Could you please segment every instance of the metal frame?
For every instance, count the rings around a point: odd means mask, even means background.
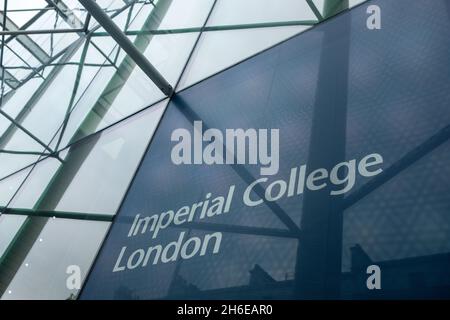
[[[21,256],[25,257],[49,217],[55,217],[73,219],[85,219],[95,221],[114,221],[114,213],[102,215],[86,213],[60,212],[45,209],[40,205],[45,202],[56,203],[59,185],[54,181],[70,179],[70,171],[74,174],[75,170],[64,170],[70,154],[63,160],[59,158],[60,142],[69,118],[78,86],[75,82],[71,101],[67,109],[64,122],[61,126],[61,135],[55,132],[56,147],[52,149],[21,124],[26,115],[33,107],[39,98],[51,84],[57,74],[65,65],[72,64],[78,65],[77,80],[86,65],[85,58],[89,43],[103,54],[107,61],[103,67],[116,67],[118,77],[124,75],[120,71],[121,66],[116,66],[114,61],[90,40],[99,37],[111,36],[121,49],[127,53],[127,59],[139,67],[166,96],[172,96],[174,89],[142,53],[141,49],[126,36],[149,37],[156,35],[183,33],[200,33],[189,57],[191,57],[202,33],[226,30],[268,28],[281,26],[304,25],[311,26],[323,21],[345,9],[341,4],[347,0],[329,0],[326,7],[321,11],[316,7],[313,0],[305,0],[318,20],[310,21],[285,21],[266,23],[220,26],[206,26],[206,22],[200,27],[164,30],[146,23],[147,28],[140,30],[128,30],[129,16],[127,20],[127,29],[121,30],[112,19],[129,8],[129,15],[136,4],[151,5],[155,7],[155,1],[141,0],[123,0],[124,6],[112,12],[108,12],[98,6],[94,0],[78,0],[86,10],[85,21],[73,19],[77,17],[62,0],[47,0],[48,6],[39,10],[21,29],[8,18],[7,0],[5,0],[5,8],[0,13],[0,24],[3,28],[0,32],[1,42],[0,71],[2,75],[2,88],[7,85],[10,90],[6,95],[2,89],[0,101],[0,115],[10,121],[10,126],[0,137],[0,153],[41,155],[39,159],[32,165],[30,172],[19,187],[23,185],[36,164],[47,157],[57,157],[63,164],[60,169],[36,205],[33,209],[14,209],[7,206],[0,207],[0,213],[24,215],[28,217],[26,224],[8,249],[8,254],[0,258],[0,272],[4,263],[8,265],[8,275],[0,275],[0,280],[11,279],[20,266],[20,259],[8,259],[19,251]],[[230,232],[299,239],[301,230],[276,204],[269,208],[287,226],[288,230],[269,229],[248,227],[244,228],[206,224],[195,224],[188,226],[193,229],[210,230],[226,230]],[[22,67],[31,70],[28,76],[20,80],[9,71],[15,69],[3,64],[3,52],[5,45],[16,39],[24,48],[38,59],[41,65],[34,67]],[[43,77],[42,84],[17,116],[13,117],[3,110],[3,102],[14,95],[14,91],[35,77]],[[52,41],[55,34],[78,34],[78,41],[54,54],[48,54],[29,36],[48,34]],[[37,143],[43,147],[42,153],[24,150],[20,151],[5,149],[8,139],[17,130],[21,130]],[[48,12],[54,12],[71,27],[62,29],[32,30],[33,23]],[[77,48],[85,42],[85,46],[79,62],[70,61]],[[237,172],[245,180],[253,179],[248,172]],[[43,70],[53,66],[52,71],[45,77]],[[93,135],[79,139],[97,139],[99,134]],[[350,205],[360,199],[350,199],[346,205]],[[72,140],[69,145],[74,145],[82,140]],[[91,17],[100,24],[92,26]],[[107,32],[97,32],[101,26]],[[85,153],[89,152],[89,143],[87,143]],[[406,163],[409,165],[415,161],[409,159]],[[0,294],[6,289],[0,285]],[[210,15],[216,2],[222,0],[216,0],[211,9]],[[0,177],[1,182],[6,177]],[[32,9],[23,11],[37,11]],[[386,182],[387,177],[381,183]]]
[[[214,31],[272,27],[294,25],[313,25],[339,12],[339,10],[328,10],[322,15],[312,0],[305,0],[318,19],[317,21],[286,21],[271,23],[266,23],[224,26],[204,26],[197,28],[176,29],[168,30],[152,29],[154,30],[127,30],[123,32],[113,23],[111,19],[96,3],[91,0],[80,0],[80,3],[84,5],[88,13],[83,28],[38,30],[14,28],[16,30],[7,30],[6,23],[1,23],[4,29],[0,34],[3,39],[6,35],[11,35],[6,41],[2,41],[2,48],[5,43],[19,37],[34,34],[77,33],[82,37],[100,37],[109,36],[108,32],[96,32],[101,26],[108,27],[104,30],[113,31],[111,35],[125,51],[127,48],[130,58],[136,62],[136,56],[140,66],[147,73],[152,80],[155,79],[162,91],[168,95],[172,93],[172,89],[169,85],[147,60],[135,47],[128,39],[125,35],[163,34],[167,34],[193,32],[210,32]],[[10,74],[7,67],[2,68],[2,82],[11,86],[11,83],[16,84],[17,89],[24,83],[40,73],[46,66],[58,66],[52,62],[74,48],[70,46],[49,59],[39,67],[34,69],[32,74],[22,82]],[[71,16],[69,7],[61,0],[47,0],[48,6],[39,10],[37,14],[27,23],[23,25],[27,27],[32,26],[32,22],[45,13],[54,10],[66,20],[68,17],[67,12]],[[20,125],[21,120],[20,117],[15,119],[0,109],[0,113],[11,121],[11,129],[16,128],[22,130],[45,149],[41,154],[44,156],[49,155],[54,157],[56,150],[52,150],[25,128]],[[123,1],[125,6],[118,10],[111,15],[111,18],[132,6],[139,3],[145,3],[153,5],[153,1],[131,0]],[[89,29],[89,23],[93,12],[95,14],[94,18],[100,20],[101,24]],[[4,143],[5,133],[0,139],[0,149],[3,149]],[[6,20],[7,14],[7,1],[5,1],[4,17]],[[51,83],[50,79],[46,78],[44,89]],[[3,150],[4,153],[18,153],[17,151],[9,150]],[[81,22],[77,21],[72,27],[79,26]],[[28,105],[32,104],[37,100],[32,98]],[[84,61],[79,61],[80,68],[82,68]],[[70,62],[64,62],[59,65],[62,67]],[[36,9],[30,9],[25,11],[36,11]],[[23,150],[23,153],[29,154],[29,152]],[[336,0],[332,2],[336,5]],[[0,181],[5,178],[0,177]],[[39,51],[43,49],[36,49]]]
[[[315,21],[283,21],[272,23],[222,26],[205,26],[201,28],[194,28],[163,30],[158,29],[146,30],[128,30],[124,32],[113,23],[111,19],[116,13],[137,4],[153,4],[154,0],[123,0],[124,7],[115,11],[110,15],[97,5],[94,0],[80,0],[79,2],[85,6],[87,14],[85,21],[81,21],[62,0],[45,0],[49,5],[41,9],[25,9],[7,10],[7,0],[4,8],[0,13],[0,26],[5,16],[5,27],[0,32],[0,36],[9,36],[6,40],[2,42],[2,52],[5,44],[15,39],[21,43],[25,48],[41,62],[43,67],[51,64],[52,57],[47,54],[44,49],[31,39],[30,35],[78,34],[79,36],[88,35],[92,37],[112,36],[120,45],[167,96],[172,93],[171,87],[159,73],[141,53],[134,49],[131,42],[125,35],[131,36],[145,33],[152,34],[167,34],[193,32],[228,30],[295,25],[307,25],[311,26],[323,20],[322,16],[312,0],[305,0],[319,20]],[[72,28],[33,29],[33,23],[48,12],[55,12]],[[31,78],[17,79],[8,71],[12,68],[0,63],[0,67],[4,67],[5,71],[2,81],[12,89],[16,89]],[[20,28],[8,16],[8,12],[38,12]],[[89,28],[93,9],[96,15],[101,15],[101,18],[95,17],[103,28],[105,23],[109,26],[107,32],[94,32],[100,27],[99,25]]]
[[[162,91],[169,95],[172,93],[172,89],[169,85],[147,60],[144,56],[142,60],[142,55],[128,39],[125,35],[145,35],[182,33],[191,32],[209,32],[225,30],[264,28],[295,25],[314,25],[324,19],[312,0],[307,0],[308,4],[318,19],[317,21],[284,21],[280,22],[222,26],[203,26],[198,28],[194,28],[163,30],[159,29],[139,30],[127,30],[123,32],[113,23],[111,19],[96,3],[91,0],[79,0],[82,5],[87,9],[88,13],[84,28],[65,29],[37,30],[23,30],[19,29],[0,32],[1,37],[8,35],[12,36],[5,41],[9,41],[22,35],[33,34],[42,34],[47,33],[51,34],[60,33],[78,33],[82,37],[97,37],[112,36],[124,50],[126,49],[129,56],[135,63],[139,62],[139,66],[148,74],[151,79],[158,83]],[[60,0],[56,4],[54,0],[47,0],[48,6],[39,11],[32,20],[46,12],[54,10],[65,19],[67,19],[65,12],[69,11],[68,7]],[[44,147],[45,144],[20,124],[22,120],[20,116],[15,119],[8,116],[5,112],[0,109],[0,114],[6,116],[11,122],[11,126],[10,130],[16,128],[22,130],[38,143]],[[58,54],[50,58],[48,62],[40,67],[35,69],[33,74],[24,81],[30,80],[47,66],[51,66],[53,62],[62,55],[67,57],[67,50],[73,51],[73,46],[70,46]],[[123,8],[113,13],[111,18],[137,3],[143,3],[148,1],[132,0],[126,0]],[[45,151],[40,154],[43,156],[55,156],[57,152],[45,146]],[[89,21],[92,15],[101,24],[89,29]],[[38,90],[43,92],[50,85],[52,77],[47,77],[44,86]],[[5,140],[5,133],[0,139],[0,150],[6,145]],[[31,98],[25,110],[30,109],[37,99]],[[102,25],[108,32],[96,32]],[[5,69],[5,79],[9,77],[13,81],[21,82],[10,77]],[[3,150],[4,153],[18,153],[15,151]],[[83,58],[79,65],[81,70],[84,63]],[[29,154],[31,153],[23,150],[23,153]],[[326,18],[332,15],[327,13]],[[67,65],[64,61],[61,66]],[[8,177],[1,178],[0,176],[0,181]],[[154,4],[151,0],[148,4]],[[289,221],[292,228],[295,228]],[[65,126],[66,122],[62,125]]]
[[[4,46],[14,40],[18,42],[42,64],[40,66],[34,67],[23,61],[24,65],[19,67],[15,66],[9,66],[0,59],[0,69],[2,85],[7,91],[1,90],[0,109],[5,101],[13,95],[17,89],[36,76],[43,77],[42,73],[45,68],[60,66],[53,62],[72,49],[71,45],[59,52],[49,54],[29,36],[49,34],[53,44],[53,35],[60,34],[75,34],[82,38],[90,38],[111,36],[128,55],[129,59],[138,65],[167,97],[173,93],[173,88],[143,55],[130,40],[127,36],[167,34],[194,32],[208,32],[226,30],[266,28],[281,26],[303,25],[310,26],[323,20],[322,16],[312,0],[305,0],[318,19],[317,21],[286,21],[267,23],[221,26],[206,26],[191,28],[164,30],[157,28],[153,28],[138,30],[122,30],[115,25],[112,18],[137,4],[154,5],[154,0],[123,0],[124,6],[114,11],[108,12],[99,7],[94,0],[79,0],[86,11],[86,21],[81,21],[64,2],[64,0],[46,0],[48,5],[40,9],[24,9],[8,10],[8,1],[5,1],[5,6],[0,13],[0,24],[3,28],[0,32],[2,57],[3,56]],[[33,24],[49,12],[61,17],[71,28],[53,29],[33,29]],[[19,28],[8,16],[8,12],[36,12],[33,17]],[[28,76],[22,79],[15,77],[14,70],[30,70]],[[8,117],[11,122],[11,127],[20,128],[21,117]],[[0,135],[0,150],[5,146],[4,140],[5,133]],[[64,61],[61,66],[69,63],[83,65],[85,61],[75,62]],[[91,26],[92,15],[100,24]],[[109,59],[95,43],[91,42],[105,57]],[[34,135],[29,136],[39,144],[42,144]],[[96,32],[101,27],[105,28],[106,32]],[[49,79],[44,79],[46,84],[50,83]],[[21,58],[20,53],[16,57]],[[24,110],[30,109],[27,106]],[[28,105],[33,102],[33,98]],[[28,134],[27,130],[23,131]]]
[[[147,59],[136,47],[126,35],[122,31],[110,18],[94,0],[79,0],[79,1],[110,35],[119,45],[156,85],[167,97],[173,93],[173,88]]]

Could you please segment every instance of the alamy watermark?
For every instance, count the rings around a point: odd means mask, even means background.
[[[247,129],[226,129],[224,134],[221,130],[214,128],[210,128],[204,131],[202,121],[194,121],[193,133],[186,129],[182,128],[175,129],[171,135],[171,142],[177,142],[172,149],[171,156],[172,162],[177,165],[184,164],[228,165],[239,164],[244,164],[261,165],[260,170],[261,175],[273,175],[278,173],[279,167],[279,129],[255,129],[251,128]]]

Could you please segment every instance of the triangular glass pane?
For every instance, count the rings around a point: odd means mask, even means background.
[[[208,26],[245,24],[290,21],[316,21],[317,19],[306,1],[298,0],[280,0],[276,1],[268,0],[226,0],[217,2],[211,15],[208,21]]]
[[[180,90],[208,77],[251,56],[284,40],[309,28],[306,26],[289,26],[285,27],[280,27],[249,29],[216,31],[204,32],[199,42],[184,74],[177,89]]]

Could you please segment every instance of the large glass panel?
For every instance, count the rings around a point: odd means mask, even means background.
[[[11,203],[11,207],[18,208],[89,213],[114,214],[117,209],[146,147],[166,107],[167,99],[135,116],[116,125],[100,134],[78,143],[60,153],[61,160],[50,158],[39,163],[33,170],[30,177],[20,190]]]
[[[91,221],[51,218],[48,221],[3,295],[1,299],[74,299],[79,290],[71,286],[69,276],[74,272],[81,271],[81,281],[83,281],[98,250],[101,242],[109,226],[109,223]]]
[[[130,299],[160,298],[175,299],[281,299],[365,299],[450,298],[450,111],[450,25],[448,1],[417,0],[412,6],[409,0],[371,0],[382,7],[383,27],[391,32],[366,29],[367,13],[365,5],[343,13],[289,40],[177,93],[171,100],[166,112],[118,213],[83,292],[83,299],[115,298]],[[367,285],[368,271],[373,264],[381,267],[381,290],[371,290]],[[277,167],[271,174],[263,173],[264,163],[254,159],[267,153],[270,149]],[[269,144],[264,132],[279,143]],[[241,148],[236,148],[236,140],[240,140]]]
[[[171,137],[175,129],[182,128],[194,133],[193,121],[202,120],[205,128],[216,128],[222,132],[229,128],[280,128],[281,135],[280,166],[279,178],[288,179],[290,168],[305,163],[308,155],[311,123],[320,55],[310,47],[322,42],[320,32],[311,32],[304,38],[300,37],[259,55],[183,91],[173,98],[125,199],[96,265],[85,288],[83,298],[145,299],[150,298],[255,298],[288,297],[292,292],[296,264],[301,208],[296,197],[282,199],[273,203],[262,203],[250,208],[242,203],[242,195],[246,187],[259,176],[258,165],[175,165],[171,159]],[[199,210],[192,224],[180,225],[172,224],[157,234],[146,232],[126,237],[137,214],[144,218],[181,209],[187,210],[209,198],[211,202],[229,195],[232,184],[235,189],[230,211],[202,218]],[[214,237],[205,252],[184,260],[179,254],[168,260],[154,253],[146,266],[121,269],[133,252],[140,250],[146,251],[161,245],[161,249],[180,246],[180,251],[185,242],[194,243],[216,232],[220,233],[220,250],[213,252]],[[279,295],[269,293],[272,284],[281,288]],[[114,266],[124,245],[126,249],[115,271]],[[100,293],[99,282],[104,284]],[[142,278],[149,279],[143,284]],[[271,181],[278,179],[270,176]]]

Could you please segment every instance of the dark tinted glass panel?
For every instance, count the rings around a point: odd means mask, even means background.
[[[370,30],[366,27],[367,5],[360,6],[177,94],[171,101],[82,293],[82,299],[111,298],[134,299],[159,298],[381,298],[448,297],[450,290],[450,186],[449,181],[450,125],[450,6],[448,1],[369,1],[381,7],[382,30]],[[228,129],[279,129],[279,170],[275,175],[261,176],[260,165],[174,165],[171,158],[173,130],[184,128],[193,134],[194,121],[202,121],[203,129],[214,128],[224,132]],[[381,290],[369,290],[367,283],[369,266],[377,266],[381,271]],[[244,197],[250,187],[250,201]],[[253,203],[265,195],[266,201]],[[252,187],[259,178],[267,179]]]

